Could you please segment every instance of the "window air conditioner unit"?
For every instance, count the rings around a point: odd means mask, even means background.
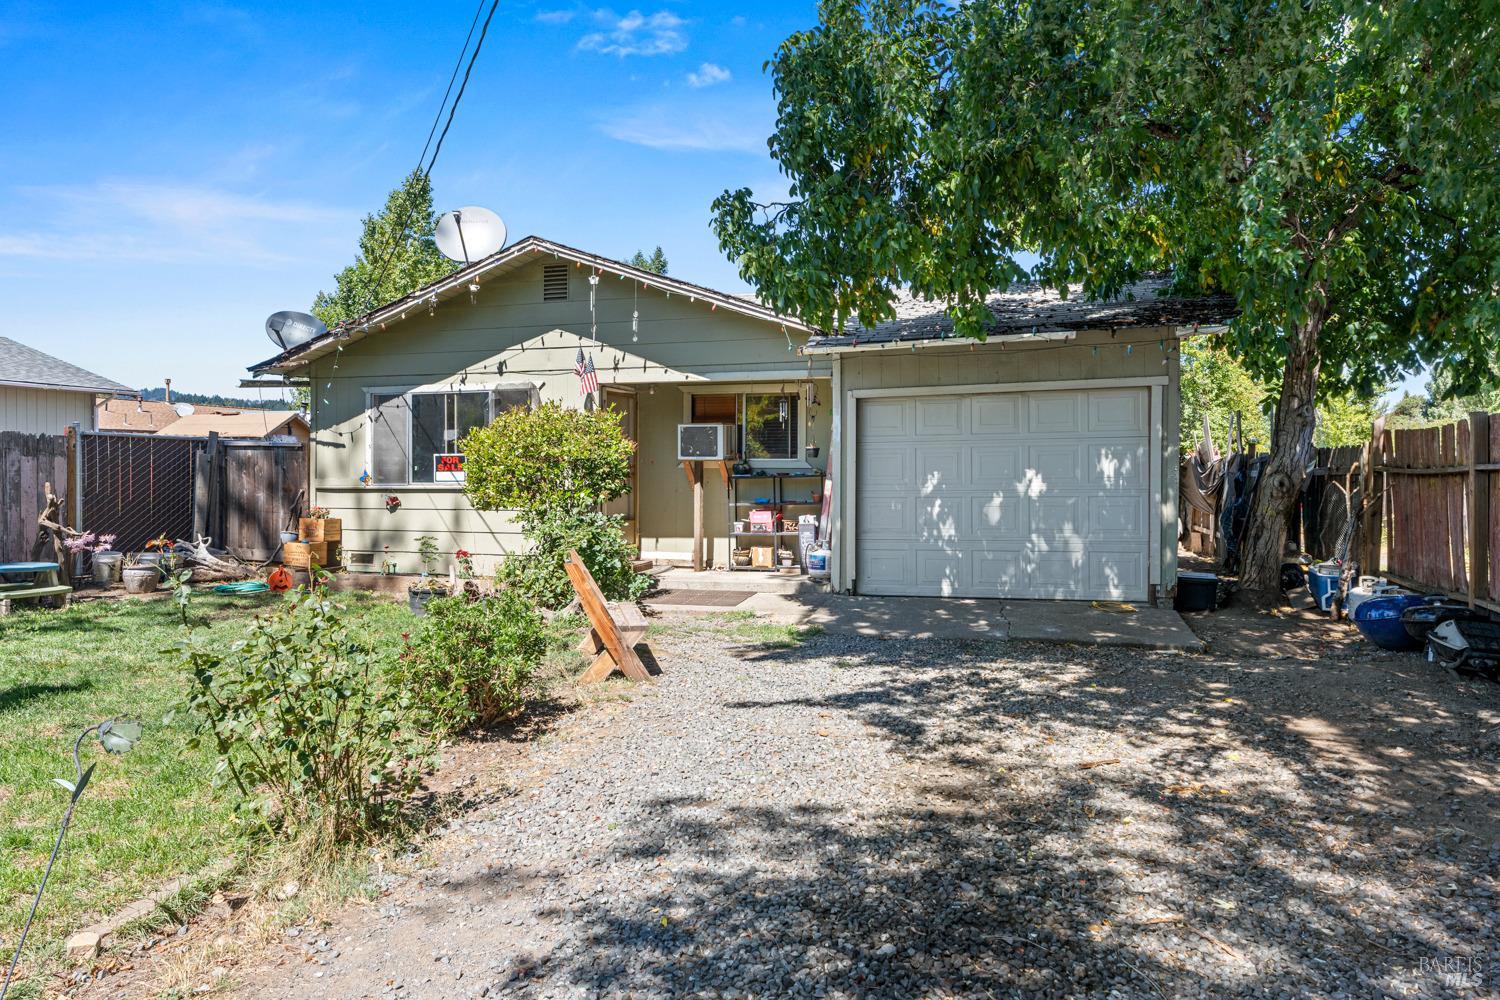
[[[725,459],[725,425],[717,423],[705,423],[701,424],[678,424],[678,461],[713,461]]]

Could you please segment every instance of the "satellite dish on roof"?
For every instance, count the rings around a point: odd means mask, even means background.
[[[482,259],[501,249],[505,244],[507,233],[504,222],[496,213],[483,207],[466,206],[445,214],[439,219],[434,234],[434,240],[439,250],[449,259],[465,264]]]
[[[179,417],[186,417],[192,415],[195,411],[193,404],[185,402],[181,402],[174,405],[174,409]]]
[[[327,332],[327,326],[320,320],[310,314],[288,310],[273,313],[266,321],[266,331],[269,338],[282,350],[288,350],[302,345]]]

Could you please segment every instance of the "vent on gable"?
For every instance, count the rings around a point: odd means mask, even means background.
[[[560,301],[569,299],[569,268],[567,264],[550,264],[544,266],[543,277],[543,301]]]

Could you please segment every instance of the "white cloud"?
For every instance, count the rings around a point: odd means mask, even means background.
[[[659,11],[645,16],[638,10],[632,10],[622,17],[607,9],[599,9],[594,12],[593,19],[602,29],[583,36],[576,45],[578,49],[623,57],[636,55],[649,56],[673,54],[686,48],[688,41],[683,29],[687,22],[669,11]]]
[[[35,210],[7,212],[10,219],[30,217],[47,220],[44,224],[0,230],[0,258],[161,261],[217,260],[227,264],[264,265],[302,259],[306,250],[325,241],[331,232],[342,233],[350,223],[350,213],[311,204],[235,192],[224,188],[164,181],[104,180],[89,185],[28,187],[18,192]]]
[[[731,72],[727,69],[711,62],[705,62],[695,71],[689,73],[686,78],[689,85],[695,88],[703,88],[727,82],[732,78]]]
[[[538,12],[534,17],[537,22],[549,24],[566,24],[572,21],[579,12],[575,9],[558,9]]]
[[[656,149],[672,151],[767,153],[766,140],[771,130],[761,107],[671,107],[663,105],[650,105],[627,109],[620,109],[603,120],[600,127],[605,134],[617,140]]]

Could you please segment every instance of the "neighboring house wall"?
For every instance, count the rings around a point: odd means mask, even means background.
[[[556,261],[538,254],[538,260],[484,285],[473,305],[463,296],[441,303],[433,315],[416,305],[407,319],[311,364],[313,500],[344,520],[345,552],[372,554],[377,565],[387,545],[405,571],[415,568],[416,536],[434,534],[445,554],[460,546],[476,554],[485,573],[500,555],[524,546],[507,512],[475,512],[459,486],[360,484],[359,477],[369,466],[368,392],[423,387],[452,391],[534,384],[539,399],[580,406],[579,383],[573,370],[580,344],[594,359],[601,386],[630,385],[638,387],[639,526],[643,550],[689,552],[692,520],[690,488],[675,455],[675,425],[684,421],[684,387],[724,392],[713,383],[792,391],[809,376],[827,379],[831,362],[800,357],[775,325],[650,287],[635,294],[635,282],[604,273],[596,289],[597,344],[590,337],[588,269],[569,266],[570,299],[542,301],[543,268]],[[709,473],[704,522],[712,535],[722,536],[728,521],[718,473]],[[832,400],[826,385],[815,425],[826,428]],[[388,513],[384,498],[391,493],[401,497],[400,510]],[[636,341],[632,341],[631,311],[640,312]],[[790,341],[796,347],[806,339],[792,331]]]
[[[1042,391],[1051,384],[1130,379],[1159,383],[1161,447],[1158,478],[1160,539],[1156,547],[1161,585],[1175,586],[1177,562],[1178,431],[1180,420],[1179,373],[1176,330],[1165,328],[1148,328],[1110,333],[1084,332],[1071,341],[1044,341],[1036,344],[990,343],[972,346],[901,348],[851,353],[842,356],[838,376],[842,413],[848,413],[856,390],[945,387]],[[845,435],[840,447],[842,460],[836,479],[835,565],[841,590],[853,572],[853,539],[844,533],[849,523],[849,483],[853,480],[856,445]]]
[[[72,423],[77,422],[85,429],[94,429],[95,394],[60,390],[0,386],[0,431],[13,431],[36,434],[62,434]]]

